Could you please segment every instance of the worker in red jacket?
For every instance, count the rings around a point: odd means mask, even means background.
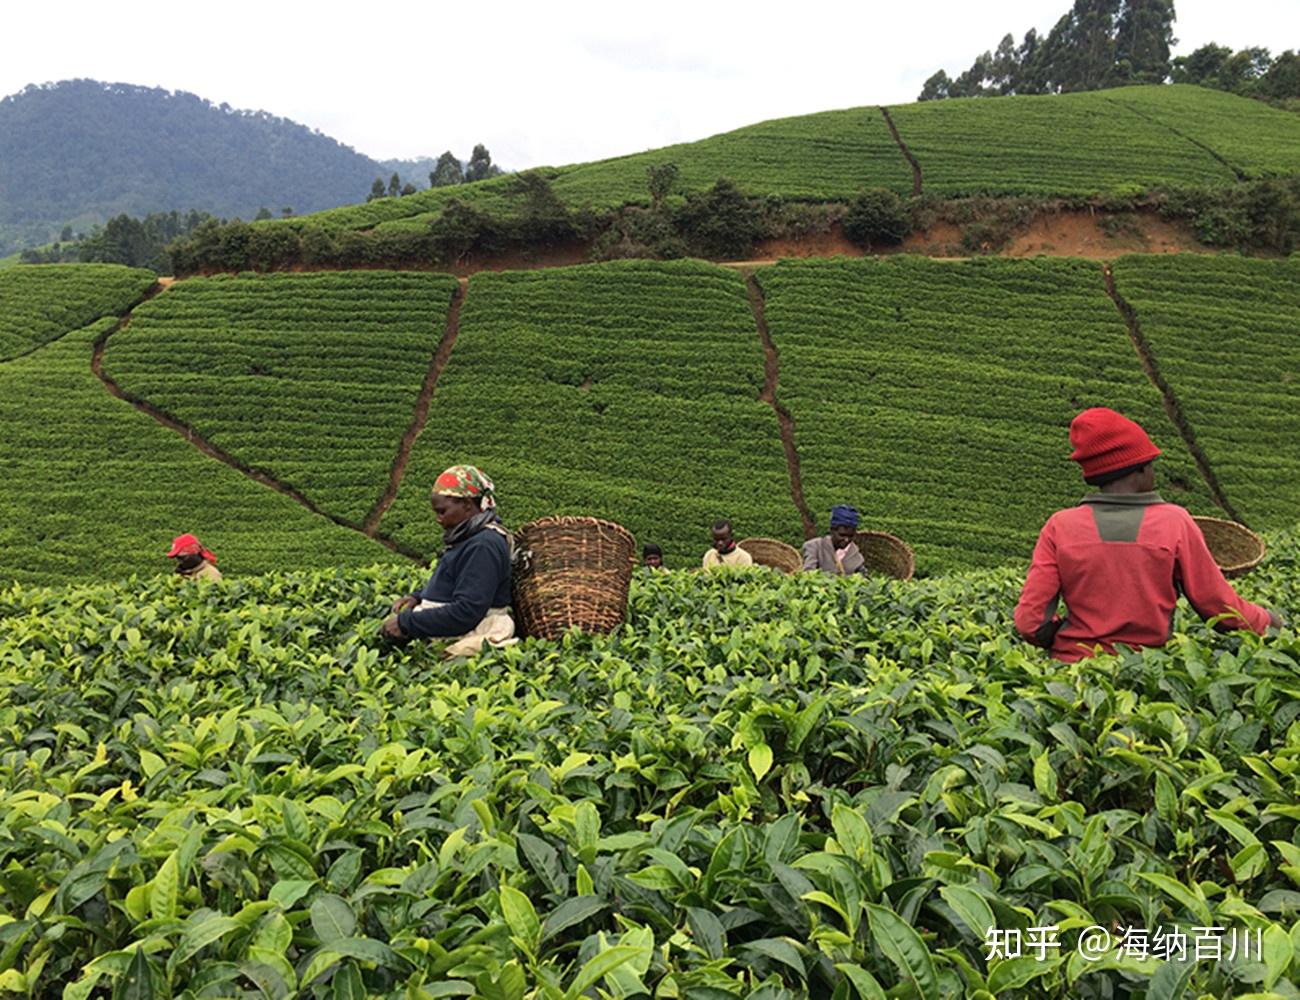
[[[1172,617],[1180,592],[1203,619],[1227,616],[1215,626],[1222,630],[1247,628],[1259,634],[1282,625],[1276,613],[1240,598],[1227,582],[1208,549],[1199,527],[1182,507],[1164,501],[1155,490],[1154,459],[1161,453],[1138,424],[1107,407],[1084,410],[1070,424],[1071,459],[1080,464],[1086,483],[1100,489],[1076,507],[1056,512],[1042,528],[1014,617],[1016,629],[1028,642],[1050,649],[1054,658],[1072,662],[1099,652],[1115,653],[1116,646],[1162,646],[1172,634]],[[1063,617],[1057,607],[1062,598],[1067,610]]]

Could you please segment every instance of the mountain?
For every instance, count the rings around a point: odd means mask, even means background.
[[[262,206],[278,214],[286,206],[302,214],[362,200],[376,177],[389,178],[393,168],[368,157],[315,130],[266,112],[239,110],[185,92],[81,79],[31,86],[0,101],[0,254],[55,238],[66,224],[83,231],[120,213],[139,215],[157,211],[198,209],[221,216],[251,219]]]

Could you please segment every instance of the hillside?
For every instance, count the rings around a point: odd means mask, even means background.
[[[1147,189],[1230,186],[1240,178],[1300,174],[1300,117],[1252,100],[1192,86],[1168,85],[1060,95],[954,100],[887,107],[869,106],[764,122],[698,141],[596,162],[540,170],[567,206],[605,209],[627,203],[649,203],[646,167],[670,161],[679,169],[673,193],[700,192],[725,176],[749,194],[815,202],[846,201],[869,186],[936,196],[1007,195],[1082,197]],[[301,226],[304,220],[330,229],[407,228],[435,220],[451,197],[500,213],[508,178],[330,210],[302,220],[267,225]],[[901,146],[915,159],[915,171]]]
[[[1187,256],[1123,258],[1113,264],[1049,259],[946,262],[906,258],[788,262],[744,272],[701,262],[626,262],[474,277],[458,285],[444,275],[374,271],[185,279],[138,306],[126,324],[111,318],[139,294],[106,270],[70,266],[0,270],[0,298],[31,304],[80,286],[88,304],[66,314],[65,325],[109,317],[76,330],[40,329],[19,360],[0,362],[7,433],[0,441],[0,505],[6,524],[0,580],[112,579],[128,572],[156,572],[169,534],[197,529],[236,574],[377,558],[385,550],[425,560],[439,550],[426,492],[437,470],[460,461],[480,462],[497,481],[508,525],[549,513],[586,513],[624,522],[642,542],[660,542],[674,567],[697,562],[713,517],[731,516],[742,536],[771,535],[798,545],[807,530],[823,530],[831,503],[855,503],[869,527],[900,534],[916,549],[920,574],[1022,563],[1043,520],[1083,490],[1065,444],[1069,419],[1086,405],[1114,405],[1142,421],[1165,453],[1159,468],[1165,494],[1196,512],[1239,517],[1258,530],[1289,527],[1300,495],[1290,441],[1300,436],[1300,359],[1286,329],[1300,309],[1299,262]],[[55,555],[100,548],[110,536],[112,548],[73,570]]]
[[[0,254],[55,239],[65,224],[83,232],[119,213],[142,216],[151,212],[195,209],[221,216],[251,219],[261,206],[277,214],[286,206],[303,214],[363,199],[375,177],[390,175],[385,166],[318,132],[264,112],[238,111],[188,93],[86,80],[28,87],[0,102],[0,238]]]

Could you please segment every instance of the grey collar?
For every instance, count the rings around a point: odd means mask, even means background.
[[[1166,503],[1157,491],[1121,494],[1094,493],[1084,497],[1080,503],[1087,504],[1103,504],[1129,506],[1145,506]]]

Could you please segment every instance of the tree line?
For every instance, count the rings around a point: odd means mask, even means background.
[[[492,161],[490,153],[484,144],[476,144],[467,164],[463,164],[449,149],[438,158],[434,169],[429,175],[430,188],[444,187],[470,183],[501,175],[504,171]],[[393,172],[386,185],[382,177],[375,178],[366,200],[371,201],[381,198],[408,196],[417,192],[416,186],[410,182],[403,182],[398,172]]]
[[[1291,50],[1273,59],[1266,48],[1251,48],[1239,52],[1211,43],[1186,56],[1170,59],[1176,13],[1173,0],[1076,0],[1045,37],[1031,28],[1018,46],[1013,35],[1006,34],[996,48],[978,56],[970,68],[951,79],[942,68],[926,80],[919,101],[950,98],[1079,92],[1129,85],[1186,82],[1275,101],[1300,98],[1300,58]]]

